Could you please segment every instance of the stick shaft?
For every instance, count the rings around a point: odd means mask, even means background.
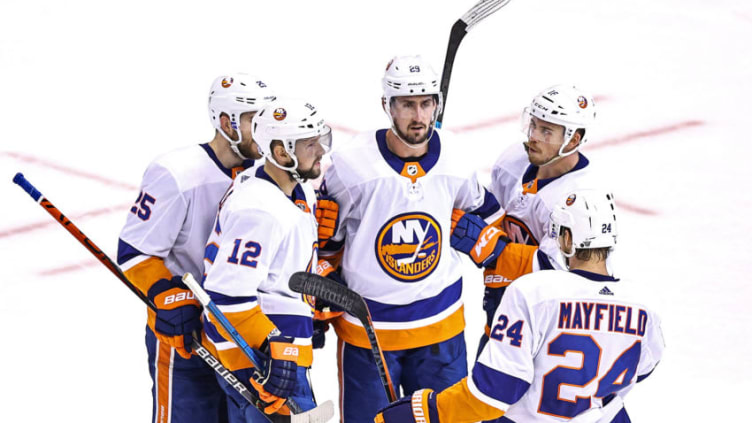
[[[17,173],[12,181],[17,184],[26,192],[93,255],[136,295],[140,299],[152,310],[157,311],[154,303],[131,283],[117,264],[113,261],[68,218],[24,177],[21,173]],[[228,370],[194,337],[192,347],[196,354],[201,358],[211,367],[231,386],[248,401],[255,406],[259,403],[258,399]]]

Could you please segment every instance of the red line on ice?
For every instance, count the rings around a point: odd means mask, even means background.
[[[587,151],[606,147],[610,147],[638,140],[642,138],[660,135],[688,128],[704,125],[704,121],[694,120],[689,120],[662,127],[652,129],[633,133],[609,139],[586,147]]]
[[[42,222],[38,222],[16,227],[3,230],[0,230],[0,238],[3,238],[24,233],[33,232],[33,231],[59,225],[57,221],[53,219],[48,219]],[[74,222],[77,222],[84,219],[103,215],[116,212],[120,212],[125,213],[132,205],[132,203],[128,203],[111,207],[93,210],[71,217]]]
[[[62,173],[80,177],[87,179],[93,180],[106,185],[128,190],[137,190],[138,187],[128,184],[103,177],[97,174],[82,171],[77,169],[71,168],[52,162],[32,156],[14,152],[0,152],[0,155],[4,155],[29,164],[36,164],[62,172]]]
[[[56,268],[48,269],[37,272],[37,276],[53,276],[58,275],[64,273],[68,273],[78,271],[84,268],[92,267],[97,265],[101,262],[91,259],[86,261],[85,261],[60,267]]]

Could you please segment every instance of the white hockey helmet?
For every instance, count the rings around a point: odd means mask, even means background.
[[[529,126],[531,117],[533,116],[544,121],[563,126],[564,130],[564,142],[561,147],[557,158],[572,154],[585,144],[588,138],[588,129],[594,121],[596,113],[593,97],[572,85],[554,85],[536,95],[530,106],[525,108],[522,115],[522,128],[525,135],[529,137]],[[568,152],[563,151],[578,129],[584,130],[580,143],[576,148]]]
[[[208,108],[210,119],[214,127],[227,139],[234,153],[243,159],[248,159],[239,151],[238,147],[243,140],[239,128],[241,114],[248,112],[257,112],[264,106],[276,98],[271,89],[260,79],[244,73],[221,75],[215,79],[211,87],[208,100]],[[238,134],[238,140],[232,140],[229,135],[222,130],[220,116],[223,114],[227,115],[233,128]]]
[[[413,56],[395,56],[387,65],[382,82],[384,106],[393,129],[394,124],[391,112],[391,98],[403,96],[437,95],[437,105],[431,124],[432,129],[443,107],[443,98],[440,88],[440,79],[429,63],[419,55]]]
[[[605,191],[593,189],[573,191],[560,203],[553,207],[550,219],[549,235],[558,241],[563,226],[570,230],[572,238],[572,251],[561,251],[565,257],[572,257],[577,249],[585,249],[608,248],[612,250],[616,245],[618,232],[617,228],[615,204],[613,194]]]
[[[319,113],[317,108],[308,102],[297,99],[280,99],[268,104],[253,117],[252,124],[252,135],[258,146],[259,152],[268,160],[276,166],[291,173],[297,179],[301,179],[297,171],[298,160],[295,154],[296,141],[319,136],[319,142],[327,152],[331,147],[332,137],[330,128]],[[285,166],[277,162],[273,157],[271,144],[275,140],[281,141],[285,149],[293,160],[292,166]]]

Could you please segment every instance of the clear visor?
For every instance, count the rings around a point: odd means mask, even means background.
[[[555,124],[545,121],[533,116],[530,110],[530,107],[525,107],[521,116],[521,129],[529,141],[535,141],[550,144],[561,144],[563,141],[563,128],[561,125]]]
[[[321,131],[321,134],[316,136],[297,140],[296,143],[296,151],[298,146],[302,144],[312,147],[318,144],[324,149],[324,153],[328,153],[331,149],[332,141],[332,134],[331,129],[328,125],[324,125]],[[310,142],[315,141],[317,142]]]

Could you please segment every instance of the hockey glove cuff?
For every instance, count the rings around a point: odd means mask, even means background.
[[[427,423],[439,423],[438,411],[436,403],[436,395],[434,391],[430,389],[422,389],[413,393],[412,396],[404,397],[386,407],[379,411],[374,420],[375,423],[412,423],[420,421]]]
[[[297,383],[297,360],[299,356],[299,347],[293,343],[293,338],[281,336],[270,336],[267,341],[265,351],[259,354],[264,361],[264,369],[255,369],[253,376],[250,381],[253,387],[258,391],[260,399],[269,404],[264,410],[268,415],[277,412],[283,405],[286,400],[293,392]]]
[[[485,221],[479,216],[472,214],[464,213],[457,219],[457,223],[450,237],[450,245],[454,248],[468,255],[479,268],[493,264],[496,259],[502,252],[509,241],[504,232],[493,225],[486,225]],[[453,218],[458,213],[453,212]]]
[[[151,286],[147,293],[148,298],[156,305],[156,313],[149,313],[149,324],[158,340],[175,348],[180,356],[186,359],[191,359],[191,346],[194,332],[199,333],[202,327],[201,318],[201,307],[199,302],[195,299],[194,295],[182,281],[178,275],[170,279],[161,279]]]

